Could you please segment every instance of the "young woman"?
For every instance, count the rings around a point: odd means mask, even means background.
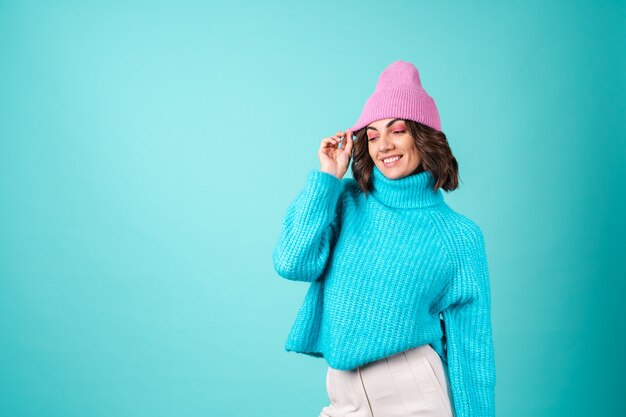
[[[438,111],[433,100],[422,87],[417,68],[409,62],[395,61],[384,70],[354,127],[322,140],[318,153],[321,168],[309,172],[306,185],[287,209],[273,254],[274,266],[278,274],[286,279],[309,282],[310,286],[287,339],[285,350],[324,358],[328,365],[326,383],[330,404],[321,410],[320,417],[395,417],[424,416],[489,417],[495,415],[495,369],[490,310],[490,285],[483,234],[475,222],[451,209],[444,201],[442,189],[448,192],[458,187],[458,164],[441,129]],[[351,159],[353,179],[344,177]]]

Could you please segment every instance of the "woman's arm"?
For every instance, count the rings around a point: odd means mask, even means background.
[[[470,223],[459,238],[460,258],[457,265],[457,273],[451,284],[449,295],[450,304],[442,311],[446,336],[446,354],[451,388],[456,417],[493,417],[495,413],[495,367],[491,320],[491,302],[489,276],[483,234],[475,224]]]
[[[325,269],[331,250],[331,245],[336,233],[340,216],[339,204],[342,187],[342,180],[333,175],[320,170],[314,170],[309,173],[305,188],[298,194],[285,213],[282,223],[282,229],[273,251],[273,261],[276,272],[284,278],[292,280],[312,282],[319,278]]]

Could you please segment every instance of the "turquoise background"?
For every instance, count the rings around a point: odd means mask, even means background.
[[[461,188],[444,196],[451,207],[477,221],[485,234],[492,287],[498,414],[511,417],[617,415],[626,408],[622,379],[626,371],[623,297],[625,293],[626,67],[626,7],[624,1],[504,2],[254,2],[52,2],[0,1],[0,416],[316,416],[327,403],[324,360],[283,351],[283,344],[308,286],[278,277],[270,257],[286,207],[304,185],[309,170],[319,167],[317,151],[321,139],[354,124],[382,69],[397,59],[411,61],[419,68],[424,87],[436,99],[443,127],[460,166]]]

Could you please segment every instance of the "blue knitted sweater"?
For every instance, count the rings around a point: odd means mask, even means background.
[[[373,190],[367,198],[352,178],[339,179],[318,169],[309,173],[306,184],[285,212],[280,233],[272,254],[275,271],[283,278],[311,283],[287,338],[285,350],[323,358],[335,369],[348,370],[423,344],[430,344],[447,366],[455,417],[490,417],[495,415],[495,369],[490,307],[490,285],[483,234],[475,222],[451,209],[444,201],[441,189],[434,191],[434,178],[428,170],[397,179],[388,179],[375,165],[372,174]]]

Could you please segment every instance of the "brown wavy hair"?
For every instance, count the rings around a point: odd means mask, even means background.
[[[421,123],[410,120],[402,119],[406,124],[409,132],[414,141],[421,159],[416,172],[429,170],[433,175],[435,182],[434,190],[441,188],[448,192],[455,190],[459,185],[458,163],[451,150],[445,134]],[[373,186],[371,179],[372,171],[375,164],[369,153],[367,133],[367,125],[354,133],[356,139],[353,144],[352,163],[352,171],[353,177],[367,197]]]

